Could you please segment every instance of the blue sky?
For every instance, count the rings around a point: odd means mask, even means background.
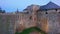
[[[17,7],[19,11],[21,11],[27,7],[28,6],[32,4],[40,5],[44,5],[51,1],[60,6],[60,0],[0,0],[0,7],[4,10],[6,10],[6,12],[13,12],[17,10]]]

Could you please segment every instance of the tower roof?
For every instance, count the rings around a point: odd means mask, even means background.
[[[59,6],[52,2],[49,2],[49,3],[40,7],[41,10],[50,9],[60,9],[60,6]]]

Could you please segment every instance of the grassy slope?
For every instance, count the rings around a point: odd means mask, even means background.
[[[25,29],[21,32],[20,33],[16,32],[16,34],[28,34],[33,31],[37,31],[42,33],[40,34],[47,34],[45,32],[40,29],[36,27],[33,27]]]

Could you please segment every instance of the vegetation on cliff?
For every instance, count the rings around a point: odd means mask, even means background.
[[[42,34],[47,34],[39,28],[35,27],[31,27],[31,28],[24,29],[23,31],[19,33],[17,32],[14,34],[28,34],[34,31],[37,31],[41,33]]]

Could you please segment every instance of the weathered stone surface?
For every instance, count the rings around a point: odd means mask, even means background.
[[[17,31],[20,32],[24,30],[22,29],[33,27],[38,27],[42,30],[49,34],[60,34],[60,9],[55,10],[55,9],[48,10],[44,10],[40,11],[42,10],[39,11],[39,8],[41,7],[34,5],[30,8],[31,7],[29,7],[26,12],[22,12],[13,14],[8,14],[4,13],[2,14],[1,12],[0,17],[0,34],[13,34]],[[37,32],[31,32],[33,33],[29,33],[32,34],[40,34]],[[30,11],[31,11],[31,12],[30,13]],[[28,12],[28,13],[27,14],[27,12]]]
[[[13,15],[9,14],[11,15],[5,14],[0,14],[0,33],[3,34],[14,34],[15,32],[15,25],[16,21],[15,23],[16,19],[17,21],[16,17],[17,19],[16,15],[11,14]]]
[[[29,34],[42,34],[40,32],[34,31]]]

